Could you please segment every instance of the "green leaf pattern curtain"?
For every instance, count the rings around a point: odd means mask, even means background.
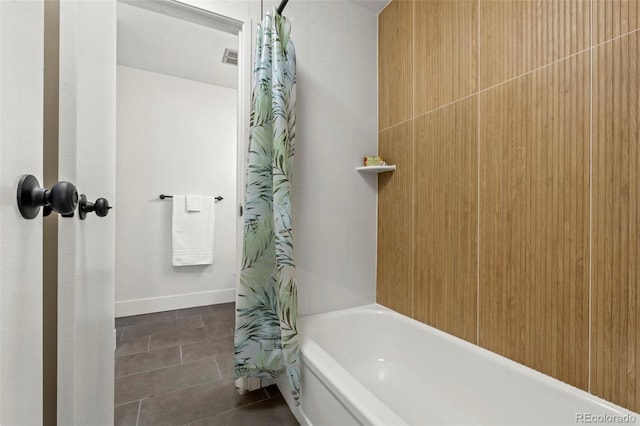
[[[285,371],[288,376],[296,403],[299,398],[299,352],[297,326],[297,294],[291,218],[291,183],[295,145],[296,97],[295,52],[290,36],[290,23],[274,10],[266,15],[258,28],[255,67],[254,65],[249,155],[245,201],[243,255],[237,303],[235,342],[235,378],[275,378]]]

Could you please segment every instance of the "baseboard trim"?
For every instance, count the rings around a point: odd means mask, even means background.
[[[235,289],[231,289],[217,290],[202,292],[182,294],[167,296],[119,301],[115,302],[115,316],[120,317],[172,310],[214,304],[233,302],[235,301]]]

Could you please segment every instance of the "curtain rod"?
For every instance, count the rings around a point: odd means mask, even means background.
[[[277,9],[278,14],[282,15],[282,12],[287,4],[289,0],[282,0],[280,4]]]

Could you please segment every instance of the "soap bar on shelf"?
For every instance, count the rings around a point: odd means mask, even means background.
[[[382,166],[386,165],[386,164],[381,156],[365,156],[364,159],[364,166]]]

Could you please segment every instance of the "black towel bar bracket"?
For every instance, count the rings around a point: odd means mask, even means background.
[[[160,194],[159,198],[163,200],[164,199],[169,198],[173,198],[173,196],[171,195]],[[215,197],[214,197],[216,201],[222,201],[223,199],[223,197],[221,196],[217,196]]]

